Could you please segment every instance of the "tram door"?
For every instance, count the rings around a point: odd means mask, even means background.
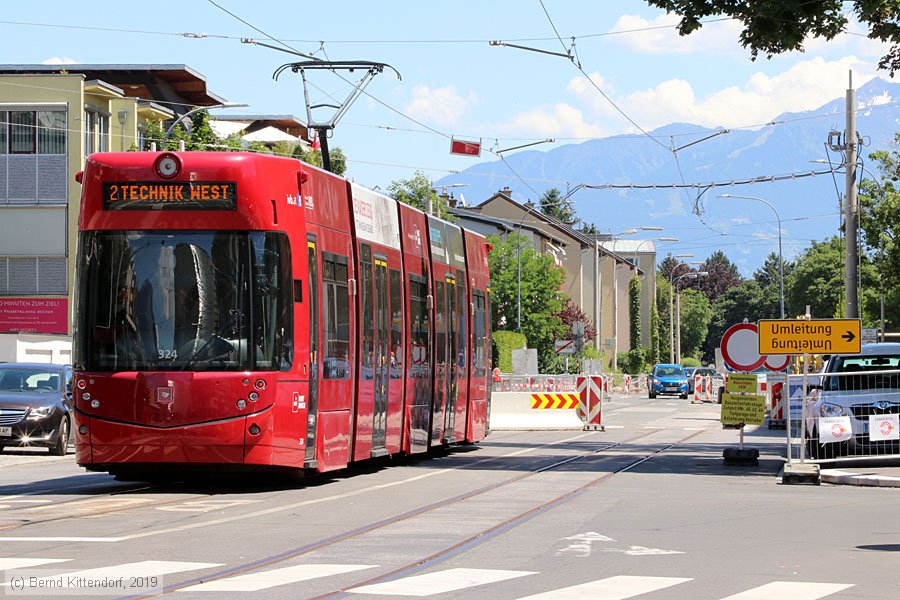
[[[318,383],[319,327],[319,310],[318,261],[316,239],[315,235],[308,234],[308,303],[310,312],[309,339],[309,383],[307,405],[307,425],[305,459],[305,466],[312,466],[315,462],[317,415]]]
[[[374,258],[375,355],[373,364],[375,385],[373,411],[372,456],[386,454],[385,446],[386,438],[388,394],[390,359],[390,322],[391,316],[389,304],[388,268],[386,257],[376,254]]]
[[[456,277],[448,273],[445,277],[445,285],[443,286],[445,311],[446,333],[443,342],[445,346],[443,366],[444,366],[444,387],[445,405],[443,439],[443,443],[456,443],[454,432],[455,428],[456,406],[458,396],[457,361],[458,346],[457,342],[458,318],[459,314]]]

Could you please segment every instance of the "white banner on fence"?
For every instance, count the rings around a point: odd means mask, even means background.
[[[884,415],[870,415],[868,424],[870,440],[875,441],[896,440],[900,439],[900,415],[896,414],[886,414]]]
[[[820,417],[818,420],[818,430],[820,438],[820,443],[838,442],[850,439],[852,435],[850,416],[843,416],[841,417]]]

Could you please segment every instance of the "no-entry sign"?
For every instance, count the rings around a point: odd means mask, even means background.
[[[753,323],[742,323],[731,326],[724,334],[721,343],[721,349],[724,363],[735,371],[752,372],[762,367],[771,371],[782,371],[790,364],[790,356],[774,358],[759,352],[759,335],[757,325]]]

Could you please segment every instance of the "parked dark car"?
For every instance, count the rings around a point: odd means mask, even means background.
[[[0,363],[0,452],[7,446],[36,446],[49,448],[51,454],[62,456],[66,454],[72,429],[72,366],[28,363]]]
[[[653,399],[658,395],[678,395],[683,399],[688,398],[688,382],[683,369],[680,365],[674,364],[657,364],[652,368],[649,384],[649,398]]]
[[[714,377],[716,374],[715,369],[708,367],[685,367],[684,369],[688,384],[688,394],[693,394],[695,385],[695,376],[697,375]]]

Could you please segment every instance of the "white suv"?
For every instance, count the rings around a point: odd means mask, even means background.
[[[876,455],[900,452],[900,441],[870,441],[869,436],[869,417],[875,415],[900,414],[900,343],[865,344],[860,355],[833,355],[821,375],[821,389],[816,389],[810,397],[810,404],[807,421],[807,443],[810,454],[813,458],[834,458],[842,454],[855,455]],[[852,435],[847,441],[820,444],[817,426],[819,417],[835,417],[850,416]]]

